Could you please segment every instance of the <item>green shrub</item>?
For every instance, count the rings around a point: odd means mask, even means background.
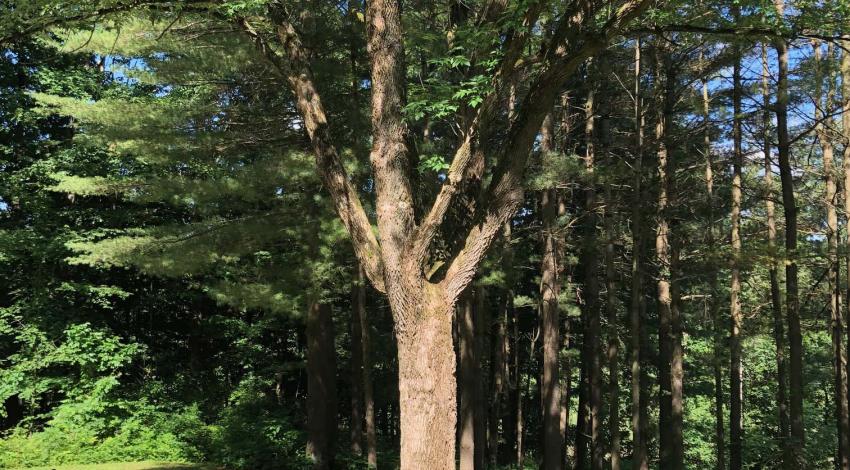
[[[230,398],[230,402],[212,429],[212,446],[208,455],[212,461],[234,468],[259,470],[288,468],[299,469],[309,466],[305,459],[304,450],[304,437],[292,423],[289,409],[274,402],[267,394],[268,385],[259,379],[249,378],[240,384]]]
[[[63,405],[52,420],[40,431],[30,432],[24,428],[16,428],[4,439],[0,441],[0,467],[54,465],[72,463],[82,464],[121,461],[153,460],[183,462],[200,461],[202,454],[200,448],[204,441],[200,436],[205,429],[196,408],[191,407],[176,411],[157,409],[143,402],[123,403],[120,408],[128,408],[129,414],[124,418],[99,416],[87,420],[80,416],[77,410],[72,410],[78,403]],[[104,429],[104,423],[117,423],[114,429]]]

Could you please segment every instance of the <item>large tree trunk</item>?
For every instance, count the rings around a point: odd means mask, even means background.
[[[805,444],[805,431],[803,417],[803,349],[799,310],[797,250],[797,208],[795,198],[788,126],[788,46],[785,39],[777,39],[774,44],[778,55],[778,69],[777,96],[775,108],[777,123],[779,166],[782,191],[783,208],[785,219],[785,239],[786,311],[790,352],[789,362],[790,410],[790,440],[787,448],[790,453],[790,464],[794,468],[805,468],[804,448]],[[777,11],[781,18],[784,13],[784,0],[774,0]]]
[[[713,153],[711,148],[710,131],[710,114],[708,80],[703,78],[702,85],[704,140],[704,155],[706,162],[705,175],[707,195],[708,221],[707,241],[710,264],[710,270],[708,283],[711,297],[709,307],[713,330],[713,362],[715,433],[715,470],[724,470],[726,465],[725,448],[724,403],[725,401],[722,376],[723,368],[724,330],[720,316],[720,292],[718,284],[718,256],[716,243],[715,204],[714,190]]]
[[[641,379],[643,375],[641,348],[643,343],[644,329],[641,321],[643,300],[643,267],[642,262],[643,240],[641,204],[632,204],[632,250],[630,318],[631,402],[631,419],[633,455],[632,460],[634,468],[641,470],[648,470],[648,455],[646,445],[646,437],[642,431],[648,427],[641,418],[646,415],[641,410]],[[641,43],[638,39],[635,43],[635,63],[634,86],[636,139],[635,143],[634,182],[633,193],[636,200],[642,200],[643,160],[643,137],[644,121],[640,82],[641,68]]]
[[[785,443],[789,437],[789,424],[787,394],[787,368],[784,325],[780,287],[778,277],[778,265],[776,244],[777,236],[773,184],[773,163],[771,155],[771,140],[769,132],[771,127],[770,106],[770,71],[767,52],[767,48],[763,43],[762,48],[762,62],[763,72],[762,83],[763,105],[763,152],[765,157],[764,166],[764,183],[768,193],[765,198],[768,245],[771,307],[773,326],[773,334],[776,347],[777,379],[777,406],[779,421],[780,442],[782,443],[784,468],[789,466]]]
[[[541,395],[543,415],[543,468],[556,470],[562,468],[563,443],[560,428],[561,405],[559,375],[559,357],[561,341],[559,335],[560,318],[558,301],[560,296],[561,278],[561,261],[563,257],[563,245],[557,223],[561,203],[556,188],[541,192],[541,213],[543,225],[543,251],[540,288],[541,298],[541,325],[543,341],[543,369],[541,389]],[[554,152],[553,119],[551,113],[545,119],[542,129],[541,152]]]
[[[826,125],[833,121],[826,116],[831,111],[834,100],[834,85],[832,74],[826,74],[829,82],[825,97],[823,93],[822,49],[820,41],[816,40],[811,43],[814,49],[816,90],[815,94],[817,119],[821,121],[816,126],[817,137],[822,149],[823,169],[826,188],[824,202],[827,212],[827,235],[828,281],[830,293],[830,324],[833,354],[834,378],[834,400],[836,408],[836,419],[838,442],[838,455],[837,468],[844,469],[850,468],[850,413],[848,413],[847,368],[847,358],[844,343],[844,321],[841,303],[839,280],[838,241],[837,190],[834,172],[834,147]],[[833,51],[830,43],[826,60],[832,60]]]
[[[731,319],[730,340],[730,470],[740,470],[742,466],[743,422],[742,407],[743,397],[741,333],[742,316],[740,299],[741,289],[741,279],[740,270],[742,245],[740,234],[740,224],[742,197],[742,169],[743,161],[741,119],[741,102],[742,98],[740,53],[738,51],[733,69],[733,164],[731,214],[731,243],[732,247],[730,299],[730,315]],[[735,17],[739,13],[735,8]]]
[[[314,469],[323,470],[332,468],[334,457],[334,440],[336,432],[336,372],[333,322],[331,305],[314,301],[309,307],[306,329],[307,345],[307,432],[308,436],[307,454],[312,463]]]
[[[445,292],[427,283],[421,292],[410,292],[410,296],[391,299],[394,314],[401,313],[405,321],[396,323],[396,335],[398,340],[399,394],[400,413],[402,469],[434,468],[455,468],[456,391],[455,370],[455,354],[452,335],[452,317],[453,303],[446,300]]]

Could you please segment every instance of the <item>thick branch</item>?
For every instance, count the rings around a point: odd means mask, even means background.
[[[381,292],[385,291],[383,265],[378,242],[372,230],[371,224],[362,206],[356,189],[349,180],[336,149],[331,142],[326,116],[319,94],[313,82],[312,72],[307,61],[307,55],[293,26],[283,18],[277,18],[277,34],[284,47],[285,58],[273,50],[265,39],[245,19],[240,19],[236,22],[244,32],[254,40],[260,52],[285,76],[296,99],[296,106],[302,116],[315,153],[318,172],[333,201],[336,210],[351,237],[356,254],[374,287]]]
[[[443,282],[449,295],[458,295],[472,279],[479,264],[501,228],[513,215],[525,199],[522,179],[526,164],[542,121],[553,105],[555,97],[562,84],[585,60],[600,50],[630,22],[649,6],[651,0],[631,0],[622,5],[606,23],[600,35],[588,37],[578,50],[570,54],[555,54],[548,68],[541,73],[533,83],[509,131],[491,184],[484,199],[486,203],[479,222],[473,226],[466,238],[465,245],[450,264]],[[593,16],[588,16],[585,21],[591,21]],[[564,17],[561,21],[571,21]]]
[[[410,178],[410,159],[407,141],[408,131],[403,116],[405,81],[404,47],[399,0],[372,0],[367,3],[368,33],[368,51],[371,66],[372,146],[370,156],[376,188],[376,210],[386,279],[397,279],[403,274],[403,259],[409,237],[414,225],[414,204]],[[388,280],[388,288],[396,283]]]
[[[465,178],[474,159],[483,158],[484,152],[478,146],[489,138],[490,125],[499,111],[498,105],[508,79],[514,74],[517,62],[525,46],[542,9],[543,2],[538,2],[525,13],[521,30],[510,33],[505,49],[505,54],[492,81],[493,89],[485,98],[465,131],[464,139],[454,156],[446,178],[429,212],[417,228],[412,241],[412,254],[418,266],[422,267],[427,255],[429,247]],[[489,9],[489,21],[493,21],[504,5],[498,2],[491,2],[498,5]],[[484,168],[483,162],[477,162],[475,166]]]

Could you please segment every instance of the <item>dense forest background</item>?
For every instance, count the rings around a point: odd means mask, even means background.
[[[374,0],[84,1],[0,1],[0,468],[150,460],[209,463],[235,469],[306,468],[445,468],[443,457],[465,469],[503,468],[662,469],[850,468],[850,408],[848,382],[850,258],[850,4],[843,0],[625,1]]]

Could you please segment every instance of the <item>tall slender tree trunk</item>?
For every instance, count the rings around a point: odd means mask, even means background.
[[[669,127],[672,122],[673,104],[672,90],[675,76],[659,40],[656,50],[656,101],[657,113],[655,134],[657,149],[656,153],[659,182],[657,205],[657,222],[655,247],[658,270],[657,292],[659,323],[659,348],[660,416],[659,420],[661,469],[679,470],[684,467],[684,456],[682,426],[682,385],[681,366],[682,354],[679,333],[678,305],[674,300],[675,288],[674,284],[676,253],[671,242],[670,217],[674,172],[668,149]]]
[[[763,113],[763,127],[764,181],[767,192],[765,200],[768,241],[771,308],[773,324],[773,334],[776,347],[777,379],[777,407],[779,418],[779,430],[783,453],[783,461],[786,469],[790,466],[786,443],[789,436],[789,425],[787,391],[787,367],[783,313],[782,304],[778,275],[777,230],[776,225],[773,183],[773,164],[771,154],[771,140],[769,131],[771,127],[770,106],[770,71],[766,45],[762,44],[762,63],[763,71],[762,75]]]
[[[586,200],[587,221],[585,227],[585,238],[582,264],[584,271],[585,282],[583,295],[585,299],[585,310],[583,356],[582,360],[589,362],[586,368],[588,391],[588,415],[591,470],[601,470],[604,464],[605,447],[600,437],[602,400],[601,341],[601,321],[599,295],[599,283],[596,268],[599,264],[599,252],[597,244],[598,209],[596,182],[594,178],[596,137],[595,130],[595,83],[593,83],[588,93],[585,109],[585,132],[586,146],[585,167],[587,178],[585,194]]]
[[[473,391],[474,415],[474,432],[475,468],[484,469],[486,465],[487,437],[487,406],[485,395],[485,376],[484,369],[487,328],[490,322],[487,307],[486,288],[478,284],[475,288],[476,299],[474,315],[474,355],[476,359],[476,368],[475,387]]]
[[[610,444],[610,470],[620,470],[619,378],[619,338],[617,326],[619,322],[617,314],[616,295],[615,245],[615,239],[613,215],[610,210],[605,213],[606,242],[605,261],[606,307],[608,326],[608,346],[607,355],[609,372],[608,391],[608,421]],[[605,191],[606,205],[610,207],[613,203],[613,198],[609,183]]]
[[[726,465],[725,445],[724,406],[725,400],[722,375],[723,371],[724,330],[720,316],[720,292],[718,284],[718,256],[716,242],[716,238],[714,182],[714,164],[710,136],[710,105],[708,85],[708,79],[702,79],[702,87],[704,132],[703,137],[703,151],[706,162],[705,175],[707,195],[708,221],[707,243],[710,259],[709,288],[711,295],[709,306],[713,332],[713,361],[715,433],[715,451],[716,457],[715,470],[724,470]]]
[[[607,435],[610,443],[607,447],[600,437],[597,449],[599,455],[600,465],[604,465],[604,458],[606,454],[610,456],[610,470],[620,470],[620,450],[621,442],[619,412],[619,344],[617,298],[617,277],[615,265],[616,252],[615,247],[616,238],[615,225],[615,202],[611,183],[607,181],[603,183],[603,200],[600,206],[603,230],[604,250],[603,256],[605,292],[605,313],[607,321],[607,341],[605,356],[608,368],[607,393]],[[610,101],[604,97],[600,103],[602,117],[599,121],[598,138],[604,163],[613,167],[615,163],[611,151],[612,137],[610,131]],[[599,77],[607,77],[610,73],[607,59],[603,54],[600,58]]]
[[[514,364],[513,362],[514,377],[513,384],[515,388],[515,425],[514,429],[516,445],[515,447],[516,465],[521,468],[524,456],[523,440],[524,436],[524,425],[523,402],[524,382],[522,378],[521,367],[521,340],[519,330],[519,311],[514,309],[513,324],[513,352]],[[533,352],[533,342],[529,347]]]
[[[356,276],[352,286],[352,312],[350,325],[351,347],[351,369],[350,373],[351,381],[351,445],[352,453],[360,457],[363,453],[364,423],[363,363],[362,359],[363,351],[360,312],[359,308],[361,289]]]
[[[564,360],[564,365],[561,384],[561,413],[560,425],[563,444],[563,451],[562,455],[565,468],[573,468],[574,448],[569,445],[569,426],[572,388],[572,361],[568,355]],[[571,326],[569,316],[564,321],[563,348],[568,350],[571,346],[570,336]]]
[[[823,68],[822,46],[820,40],[813,40],[812,45],[814,53],[816,89],[815,94],[817,118],[820,122],[816,125],[816,132],[822,151],[824,179],[826,188],[824,203],[827,213],[827,238],[828,278],[830,293],[830,324],[833,354],[834,376],[834,400],[836,408],[836,419],[838,442],[838,455],[837,468],[844,469],[850,468],[850,413],[848,413],[847,368],[847,354],[844,344],[844,321],[841,303],[839,280],[838,240],[839,234],[837,211],[837,190],[834,171],[834,149],[832,141],[827,131],[827,125],[832,121],[828,117],[834,102],[834,83],[832,73],[824,77]],[[825,77],[829,83],[825,97],[823,90],[823,81]],[[833,56],[831,44],[826,59],[831,60]]]
[[[738,470],[742,469],[743,433],[743,416],[742,412],[743,396],[742,356],[741,337],[742,316],[740,296],[741,292],[741,259],[742,245],[740,233],[740,224],[742,197],[742,174],[743,156],[741,122],[741,105],[742,97],[740,52],[736,49],[736,56],[733,72],[733,165],[731,200],[731,243],[732,247],[730,301],[730,311],[731,323],[729,344],[730,350],[730,470]],[[739,9],[735,8],[734,16],[739,17]]]
[[[371,344],[371,334],[366,309],[366,275],[362,266],[358,265],[358,282],[357,287],[358,291],[356,307],[360,324],[362,372],[363,396],[367,460],[368,468],[377,468],[377,454],[375,406],[372,377]]]
[[[841,42],[842,46],[840,68],[842,87],[842,128],[844,144],[843,156],[843,177],[844,181],[843,188],[845,220],[850,221],[850,51],[850,38],[846,38]],[[846,254],[846,276],[845,303],[847,307],[844,313],[845,325],[850,321],[850,222],[848,222],[845,231],[844,249]],[[850,328],[845,328],[847,332],[847,347],[850,348]],[[848,395],[850,395],[850,369],[845,373],[848,378]],[[847,367],[850,368],[850,360]]]
[[[494,467],[498,462],[500,438],[499,434],[500,424],[502,420],[502,405],[504,400],[507,362],[508,350],[508,338],[507,334],[508,316],[513,299],[510,293],[510,289],[506,289],[503,293],[499,314],[492,331],[492,356],[491,375],[493,384],[489,411],[488,430],[488,443],[487,448],[490,466]]]
[[[557,189],[549,189],[541,193],[541,208],[543,224],[543,252],[540,289],[541,295],[541,323],[543,342],[543,374],[541,388],[541,395],[543,414],[543,467],[547,469],[561,469],[563,460],[562,455],[563,443],[560,428],[561,401],[560,396],[559,367],[560,339],[559,334],[560,320],[558,300],[560,295],[563,248],[557,224],[560,204]],[[554,123],[551,113],[545,118],[541,132],[541,152],[554,152]]]
[[[790,418],[790,439],[788,447],[791,458],[789,464],[799,469],[805,466],[804,450],[805,446],[805,433],[803,413],[803,349],[799,310],[797,250],[797,208],[795,198],[788,126],[788,43],[780,37],[774,43],[778,56],[778,72],[777,95],[775,109],[777,120],[778,150],[785,228],[786,311],[790,352],[789,358]],[[780,18],[784,15],[784,0],[773,0]]]
[[[589,378],[587,370],[588,366],[588,361],[584,344],[580,352],[579,389],[577,421],[575,443],[575,457],[574,466],[578,469],[586,469],[588,461],[588,452],[590,440],[589,383]],[[583,321],[583,329],[585,328],[584,323]]]
[[[308,436],[307,447],[307,455],[316,470],[332,469],[334,457],[334,440],[336,432],[336,386],[335,382],[336,372],[333,322],[331,305],[319,302],[312,302],[309,307],[306,327],[307,349],[307,432]]]
[[[461,303],[457,322],[458,334],[458,368],[460,396],[459,401],[459,414],[458,441],[460,466],[460,470],[472,470],[476,469],[475,460],[475,448],[476,444],[475,433],[476,422],[475,415],[475,391],[477,384],[479,370],[475,344],[476,340],[475,335],[474,289],[471,285],[464,294]]]
[[[642,254],[643,250],[643,225],[641,204],[632,204],[632,256],[631,279],[630,320],[631,419],[633,456],[632,457],[633,466],[639,470],[648,470],[648,455],[646,447],[646,438],[643,431],[647,427],[643,420],[641,400],[642,396],[641,380],[643,375],[641,348],[643,343],[644,329],[642,324],[643,284]],[[635,103],[634,115],[635,121],[635,160],[633,166],[634,177],[633,192],[636,200],[642,200],[644,121],[641,90],[641,42],[639,38],[635,43],[634,97]]]

